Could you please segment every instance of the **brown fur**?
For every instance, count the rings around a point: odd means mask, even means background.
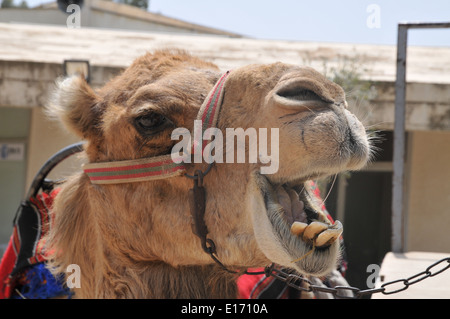
[[[188,206],[188,192],[193,182],[184,176],[156,181],[114,185],[93,185],[83,173],[69,179],[57,197],[52,214],[54,223],[47,241],[52,266],[56,272],[63,272],[69,264],[79,264],[81,271],[81,289],[75,289],[76,296],[82,298],[216,298],[236,297],[236,276],[221,271],[201,248],[199,239],[191,232],[191,221]],[[174,127],[186,127],[192,132],[193,122],[204,99],[220,75],[218,67],[181,52],[159,51],[139,58],[125,71],[95,93],[80,78],[72,78],[60,83],[48,112],[60,118],[69,129],[87,140],[86,155],[90,162],[125,160],[168,154],[176,142],[169,138]],[[364,129],[345,120],[343,108],[345,97],[341,88],[311,69],[279,64],[264,66],[250,66],[233,71],[226,84],[224,100],[218,126],[223,131],[228,127],[280,128],[280,171],[269,178],[275,184],[291,181],[293,177],[303,183],[312,176],[333,174],[343,169],[353,169],[363,166],[369,154],[357,154],[349,149],[343,132],[353,125],[352,131],[360,144],[366,143]],[[209,238],[213,239],[217,247],[217,254],[223,263],[234,269],[263,266],[273,261],[255,237],[255,232],[264,235],[267,230],[259,230],[254,224],[255,213],[249,209],[251,200],[262,197],[253,176],[262,163],[249,164],[216,164],[205,180],[207,203],[205,221],[209,230]],[[327,103],[327,109],[318,101],[317,116],[309,121],[305,114],[285,107],[274,94],[278,88],[293,80],[320,96]],[[133,124],[134,118],[149,112],[155,112],[166,115],[175,125],[152,137],[141,136]],[[336,259],[336,254],[325,255],[318,252],[310,259],[332,267]],[[188,173],[205,168],[205,164],[189,164]]]

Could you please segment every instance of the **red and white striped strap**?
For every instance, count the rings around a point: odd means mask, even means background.
[[[84,171],[90,179],[91,183],[96,184],[111,184],[148,181],[162,179],[185,174],[186,170],[183,162],[173,160],[171,154],[153,157],[131,160],[118,161],[94,163],[88,163],[83,166]],[[223,97],[223,89],[225,81],[229,74],[229,71],[222,76],[208,95],[201,107],[196,120],[202,120],[202,134],[207,128],[214,127],[217,123],[218,117]],[[195,151],[195,140],[193,147]]]
[[[183,162],[178,164],[172,161],[171,155],[165,155],[156,157],[112,162],[90,163],[84,165],[83,169],[90,179],[93,184],[112,184],[134,182],[153,180],[175,176],[184,174],[185,170]]]

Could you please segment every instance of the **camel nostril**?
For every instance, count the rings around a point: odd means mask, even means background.
[[[316,81],[303,77],[295,77],[286,81],[281,81],[275,92],[274,97],[281,105],[292,107],[306,105],[329,106],[327,105],[335,103],[335,100],[326,87]]]
[[[285,98],[293,100],[306,101],[322,101],[321,97],[312,91],[307,89],[296,87],[292,87],[294,88],[289,88],[280,90],[277,94],[278,95]]]

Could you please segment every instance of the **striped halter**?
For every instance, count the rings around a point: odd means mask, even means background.
[[[175,176],[183,175],[187,172],[184,163],[180,161],[174,161],[171,154],[153,157],[130,160],[94,163],[88,163],[83,166],[83,169],[93,184],[113,184],[145,181],[163,179]],[[201,120],[203,133],[207,128],[215,127],[217,122],[223,97],[223,89],[225,81],[229,74],[228,70],[218,81],[213,88],[204,101],[197,116],[197,120]],[[197,148],[194,140],[193,151]]]

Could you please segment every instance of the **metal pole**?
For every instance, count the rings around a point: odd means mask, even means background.
[[[403,221],[403,203],[404,199],[403,184],[404,177],[405,145],[405,112],[406,90],[406,62],[408,26],[403,24],[398,24],[398,31],[397,54],[397,71],[395,87],[396,94],[395,99],[394,145],[393,152],[393,156],[392,207],[392,237],[391,248],[393,252],[402,252],[404,248],[403,243],[404,236]]]
[[[397,55],[397,70],[395,88],[396,92],[395,101],[394,143],[393,156],[393,170],[392,193],[392,234],[391,243],[393,252],[403,252],[405,248],[405,235],[404,206],[404,178],[405,148],[405,125],[406,91],[406,69],[407,37],[408,29],[425,29],[450,28],[450,22],[435,22],[429,23],[417,22],[415,23],[399,23],[398,28]]]

